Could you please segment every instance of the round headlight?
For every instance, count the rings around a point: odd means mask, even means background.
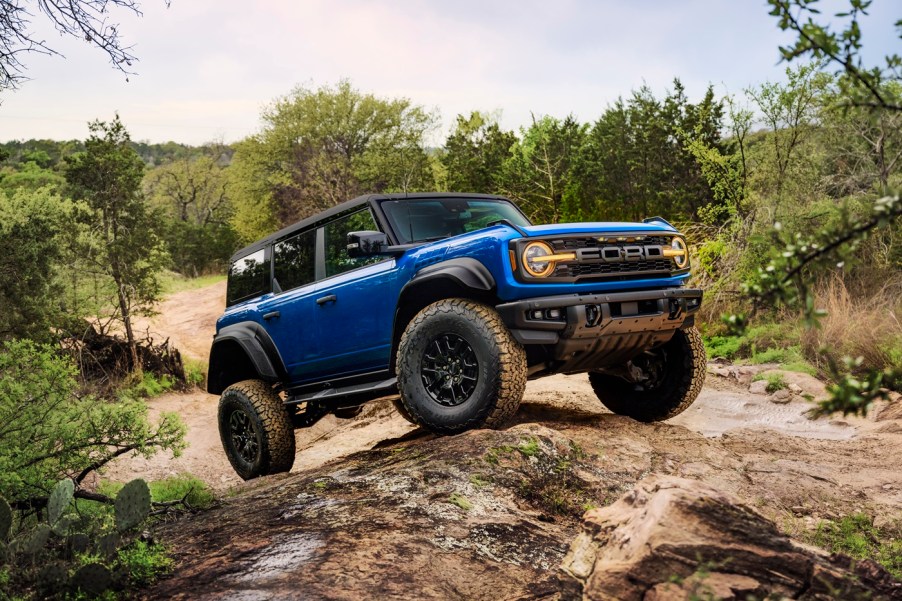
[[[555,264],[554,260],[547,258],[553,255],[553,249],[545,242],[536,241],[530,243],[523,249],[522,260],[525,271],[530,275],[534,277],[547,277],[554,270]]]
[[[677,267],[681,269],[687,267],[689,260],[689,253],[685,241],[679,237],[673,237],[671,245],[672,252],[670,253]]]

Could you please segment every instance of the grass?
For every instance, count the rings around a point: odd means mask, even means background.
[[[185,374],[186,382],[189,386],[202,387],[206,379],[206,371],[207,367],[204,362],[188,358],[183,357],[183,363]]]
[[[472,509],[473,505],[465,496],[459,493],[455,492],[450,495],[448,502],[466,511]]]
[[[215,503],[216,498],[209,486],[198,478],[190,474],[185,473],[148,483],[153,501],[158,502],[170,502],[184,499],[190,507],[198,509],[207,509]],[[97,491],[108,496],[114,497],[125,483],[111,482],[101,482]]]
[[[902,322],[899,317],[902,313],[902,301],[899,296],[902,291],[902,279],[897,278],[885,283],[875,292],[869,293],[852,289],[837,277],[821,284],[816,290],[816,305],[826,311],[826,315],[821,319],[819,328],[805,332],[801,338],[803,351],[823,370],[829,357],[839,363],[843,356],[863,359],[861,369],[902,369]]]
[[[764,380],[767,382],[766,391],[771,394],[783,389],[788,388],[784,377],[782,373],[774,373],[762,374],[758,373],[753,379],[753,381],[759,381]]]
[[[472,474],[469,479],[470,483],[477,487],[477,488],[481,488],[489,485],[492,482],[487,477],[481,474]]]
[[[206,287],[225,280],[226,275],[209,275],[192,278],[171,271],[167,271],[160,275],[161,292],[165,296],[185,291],[194,290]]]
[[[127,571],[130,580],[135,586],[142,587],[149,585],[163,575],[171,571],[175,561],[168,555],[168,550],[162,544],[149,544],[137,539],[132,544],[118,552],[118,563],[121,568]]]
[[[539,449],[539,444],[536,439],[532,438],[527,441],[522,443],[518,445],[517,450],[526,457],[530,457],[534,456],[538,453]]]
[[[832,552],[844,553],[855,559],[871,559],[882,565],[897,579],[902,579],[902,538],[875,527],[871,518],[862,512],[846,516],[835,522],[824,521],[820,523],[811,540],[814,544]]]
[[[153,398],[171,390],[175,384],[175,380],[166,375],[159,377],[150,372],[143,372],[139,381],[133,374],[126,381],[124,387],[119,391],[120,396],[126,399],[134,399]]]

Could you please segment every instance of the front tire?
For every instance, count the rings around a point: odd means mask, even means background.
[[[286,472],[291,469],[295,456],[294,428],[287,410],[279,397],[268,384],[259,380],[247,380],[232,385],[225,390],[220,399],[218,411],[219,432],[225,453],[236,472],[246,481],[264,475]]]
[[[437,434],[454,434],[478,427],[500,428],[513,417],[523,396],[526,380],[526,358],[524,349],[512,336],[497,313],[491,308],[468,299],[446,299],[427,306],[408,325],[400,341],[397,360],[400,399],[405,417]]]
[[[638,381],[630,381],[619,376],[598,372],[589,373],[589,380],[596,395],[604,406],[616,414],[630,417],[638,421],[647,422],[665,421],[681,413],[693,403],[702,389],[706,372],[706,357],[702,339],[696,327],[676,330],[670,341],[632,361],[646,377]]]

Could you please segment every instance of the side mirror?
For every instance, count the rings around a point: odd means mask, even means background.
[[[347,249],[348,255],[352,258],[367,257],[381,254],[389,247],[389,242],[386,234],[376,231],[356,231],[348,233],[347,238]]]

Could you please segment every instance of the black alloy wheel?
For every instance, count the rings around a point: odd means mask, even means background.
[[[260,450],[260,437],[254,428],[250,417],[243,409],[239,408],[233,411],[229,418],[229,435],[231,438],[233,447],[239,456],[251,465],[257,461]]]
[[[421,377],[425,388],[431,398],[440,405],[452,407],[462,404],[470,398],[477,387],[479,375],[479,361],[472,347],[463,337],[453,333],[444,333],[437,337],[426,347],[421,365]]]

